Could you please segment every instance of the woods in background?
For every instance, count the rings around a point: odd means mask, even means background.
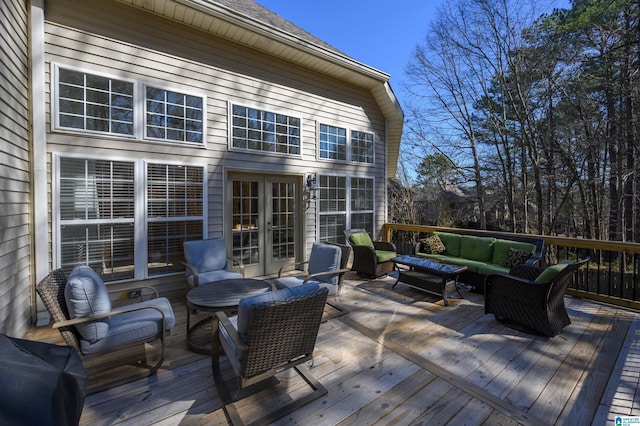
[[[535,12],[539,2],[516,0],[459,0],[446,3],[430,26],[407,67],[408,78],[404,88],[410,95],[400,165],[400,176],[390,187],[390,219],[406,223],[468,226],[470,222],[480,229],[490,228],[523,233],[556,234],[589,238],[640,242],[640,137],[640,2],[636,0],[572,0],[571,7],[544,14]],[[394,202],[401,192],[410,199],[408,203]],[[411,158],[419,158],[419,164],[410,164]]]

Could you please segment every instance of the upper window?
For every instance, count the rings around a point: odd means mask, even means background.
[[[350,132],[345,128],[338,127],[320,123],[318,131],[319,147],[318,152],[319,158],[332,160],[371,164],[374,164],[374,137],[373,133],[351,130]],[[351,139],[347,140],[348,132]]]
[[[299,118],[289,116],[247,107],[232,105],[232,136],[231,144],[232,148],[293,155],[301,155],[300,143],[301,127]]]
[[[142,83],[58,67],[54,67],[55,84],[57,88],[54,104],[54,119],[55,127],[60,129],[103,133],[116,136],[126,135],[138,139],[149,139],[176,142],[204,144],[205,114],[205,97],[149,86],[142,87]],[[139,106],[144,105],[144,112],[138,112]]]
[[[59,127],[126,135],[133,135],[134,83],[61,68],[58,75],[58,123]]]
[[[186,142],[203,143],[203,99],[199,97],[147,86],[146,91],[146,136],[150,138]]]
[[[319,150],[320,158],[339,160],[346,160],[346,145],[347,147],[346,129],[322,124],[320,124],[319,134],[320,146]]]
[[[355,162],[373,164],[374,160],[374,138],[373,134],[359,131],[351,131],[351,153],[352,155],[351,160]]]

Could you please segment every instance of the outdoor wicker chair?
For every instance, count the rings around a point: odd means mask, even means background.
[[[511,269],[509,274],[494,274],[487,276],[485,283],[485,313],[493,313],[497,320],[512,328],[534,334],[544,335],[552,337],[560,333],[565,327],[571,323],[564,304],[564,297],[567,287],[580,267],[584,265],[589,261],[589,256],[578,262],[564,261],[545,269],[533,266],[519,265]]]
[[[53,321],[53,327],[58,329],[67,345],[75,349],[83,360],[83,364],[91,363],[91,367],[87,372],[88,377],[108,371],[115,367],[130,364],[145,368],[138,374],[129,374],[124,377],[99,385],[91,386],[88,390],[91,394],[124,383],[155,374],[164,361],[165,351],[165,333],[175,326],[175,317],[168,299],[157,296],[157,291],[150,287],[145,287],[153,291],[155,298],[111,309],[111,304],[106,287],[96,272],[86,266],[77,266],[68,278],[60,268],[55,270],[37,284],[36,289]],[[161,353],[156,363],[150,366],[147,362],[145,343],[157,340],[161,341]],[[120,353],[119,357],[103,357],[104,353]],[[114,363],[114,359],[122,362]]]
[[[227,257],[226,245],[223,238],[213,238],[209,239],[185,241],[183,244],[184,254],[186,262],[182,262],[186,266],[185,277],[188,288],[192,288],[218,281],[229,279],[244,278],[244,265],[239,260],[235,260]],[[240,272],[236,272],[229,267],[229,264],[236,266]]]
[[[241,299],[238,308],[238,315],[230,318],[223,312],[217,312],[218,326],[215,330],[212,342],[212,368],[214,380],[219,395],[225,405],[225,411],[233,424],[244,424],[235,402],[246,396],[248,390],[256,390],[252,385],[269,383],[276,374],[291,368],[300,374],[313,391],[265,415],[259,420],[259,424],[266,424],[287,414],[327,393],[327,389],[313,377],[302,364],[311,361],[328,290],[315,284],[306,284],[302,286],[274,291]],[[237,378],[236,388],[232,393],[222,377],[219,358],[225,354]]]
[[[331,319],[346,315],[350,312],[335,301],[339,299],[345,273],[349,271],[347,266],[351,253],[351,247],[346,245],[334,243],[314,243],[312,247],[311,253],[308,261],[295,263],[293,266],[288,266],[294,268],[306,265],[306,271],[296,271],[297,274],[292,276],[282,276],[285,271],[285,267],[280,268],[275,284],[277,288],[289,288],[298,286],[309,283],[316,283],[321,287],[326,287],[329,291],[327,300],[327,304],[335,310],[335,313],[324,316],[322,321],[325,322]]]
[[[394,263],[390,260],[397,256],[395,244],[391,242],[381,241],[373,241],[366,230],[362,229],[353,229],[344,231],[348,244],[353,248],[354,256],[351,270],[358,272],[357,274],[374,278],[388,274],[394,269]]]

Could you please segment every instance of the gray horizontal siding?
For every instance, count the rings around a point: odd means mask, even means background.
[[[33,290],[31,286],[31,268],[30,191],[28,65],[28,24],[27,1],[13,1],[6,3],[0,10],[0,32],[2,36],[0,47],[0,154],[2,158],[0,168],[0,332],[21,338],[31,324],[33,296]]]
[[[46,62],[82,68],[92,72],[110,74],[180,90],[199,93],[207,97],[207,142],[206,149],[150,142],[110,139],[97,136],[54,133],[48,135],[48,151],[53,152],[66,152],[135,157],[157,160],[206,162],[209,167],[209,235],[219,235],[223,225],[223,170],[248,170],[261,173],[282,172],[301,176],[310,171],[322,173],[375,177],[377,204],[383,212],[376,215],[380,226],[384,216],[384,120],[370,92],[291,64],[175,23],[123,4],[91,0],[76,3],[69,0],[54,0],[47,3],[46,16]],[[228,150],[228,102],[255,107],[302,118],[303,158],[289,158]],[[316,161],[316,131],[318,122],[375,133],[378,144],[376,148],[376,164],[372,166]],[[315,208],[305,211],[307,241],[315,241]]]

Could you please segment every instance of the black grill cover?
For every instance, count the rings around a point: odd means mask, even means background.
[[[0,425],[6,426],[11,425],[27,426],[34,425],[78,425],[86,396],[86,376],[79,356],[73,348],[32,341],[13,338],[0,334]]]

